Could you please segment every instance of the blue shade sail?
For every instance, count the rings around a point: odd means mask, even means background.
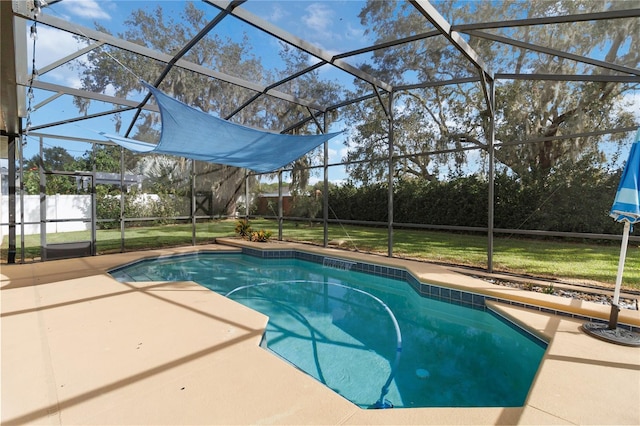
[[[197,160],[246,168],[262,173],[276,170],[299,158],[326,141],[343,132],[314,135],[292,135],[267,132],[251,128],[227,121],[195,109],[171,97],[154,87],[145,83],[145,85],[154,96],[160,109],[162,125],[161,137],[157,145],[101,132],[99,133],[118,145],[135,152],[173,155]]]
[[[610,214],[616,221],[621,222],[625,221],[634,224],[640,222],[640,129],[637,130],[636,136],[636,140],[633,144],[619,184],[615,199],[611,209]]]

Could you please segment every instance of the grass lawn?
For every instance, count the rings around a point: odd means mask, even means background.
[[[547,278],[557,278],[575,282],[593,282],[610,286],[615,284],[620,248],[619,243],[603,244],[565,242],[556,240],[522,239],[503,237],[494,237],[493,267],[495,272],[507,272]],[[486,268],[487,258],[487,237],[482,235],[455,234],[423,230],[400,230],[394,230],[393,237],[394,241],[393,250],[394,256],[412,258],[449,264]],[[332,225],[329,231],[329,240],[340,240],[345,247],[385,254],[387,253],[387,229],[363,227]],[[623,288],[640,290],[640,246],[636,243],[630,243],[628,247],[623,278]],[[286,221],[282,232],[285,239],[310,241],[319,244],[323,241],[323,226],[296,225]]]
[[[494,237],[494,272],[509,272],[539,277],[558,278],[576,282],[594,282],[611,286],[615,283],[621,245],[616,242],[609,244],[577,243],[552,240]],[[487,256],[487,236],[448,233],[423,230],[395,229],[394,234],[394,256],[458,265],[486,268]],[[130,251],[171,246],[190,245],[192,241],[192,232],[190,223],[172,225],[126,228],[125,233],[125,250]],[[329,229],[329,240],[347,249],[387,254],[387,229],[358,226],[345,226],[330,224]],[[283,225],[283,239],[323,244],[323,226],[298,222],[285,221]],[[208,243],[217,237],[234,236],[235,220],[222,220],[197,224],[196,243]],[[640,290],[640,246],[636,243],[629,243],[623,279],[623,288]],[[119,230],[98,230],[97,235],[97,250],[99,254],[113,253],[121,251]],[[89,240],[88,232],[48,234],[49,243]],[[40,235],[25,236],[25,258],[31,259],[40,257]],[[273,238],[277,238],[277,224],[274,220],[250,220],[253,230],[265,229],[273,232]],[[5,237],[2,246],[2,261],[6,263],[8,243]],[[20,247],[16,258],[20,258]]]

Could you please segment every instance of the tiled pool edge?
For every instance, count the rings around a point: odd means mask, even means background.
[[[353,270],[406,281],[421,296],[451,303],[474,309],[494,311],[488,307],[486,302],[496,302],[512,306],[587,322],[608,323],[608,319],[599,318],[595,316],[582,314],[566,310],[547,307],[512,299],[493,296],[472,291],[448,287],[444,284],[424,283],[404,267],[396,267],[367,262],[354,258],[350,252],[341,253],[333,251],[329,253],[321,253],[324,249],[320,247],[314,247],[307,250],[303,247],[287,248],[268,246],[256,248],[248,246],[246,241],[221,239],[216,243],[227,247],[220,250],[198,249],[179,254],[151,255],[126,264],[111,268],[108,272],[119,270],[131,264],[147,259],[191,255],[195,253],[242,253],[259,258],[268,259],[291,258],[305,260],[321,264],[326,257],[345,259],[353,264]],[[628,324],[619,319],[618,326],[631,331],[640,332],[640,325]]]
[[[501,298],[473,292],[444,287],[440,285],[424,283],[419,280],[409,271],[405,269],[360,261],[348,258],[355,265],[350,269],[384,277],[405,280],[421,296],[480,310],[488,310],[487,301],[503,303],[512,306],[588,322],[608,323],[604,319],[562,310],[522,302],[505,298]],[[272,249],[266,250],[243,246],[240,251],[244,254],[265,259],[293,258],[321,264],[328,255],[312,253],[298,249]],[[640,333],[640,326],[618,322],[618,327]]]

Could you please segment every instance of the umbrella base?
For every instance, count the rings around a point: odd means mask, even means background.
[[[583,324],[582,329],[588,334],[599,339],[613,343],[626,346],[640,347],[640,333],[636,333],[628,330],[617,327],[613,329],[609,328],[608,324],[591,322]]]

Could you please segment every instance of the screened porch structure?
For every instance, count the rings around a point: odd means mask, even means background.
[[[231,111],[213,111],[228,122],[249,122],[258,102],[275,105],[288,105],[297,111],[268,129],[254,130],[274,138],[272,144],[279,144],[277,136],[316,137],[320,147],[313,160],[295,163],[302,156],[315,148],[310,145],[274,168],[261,168],[261,151],[241,150],[239,161],[225,163],[225,159],[217,156],[211,163],[244,167],[228,173],[241,173],[243,185],[232,189],[237,198],[226,203],[245,204],[237,213],[242,217],[250,217],[249,204],[252,179],[266,174],[279,182],[279,200],[271,215],[278,225],[278,239],[283,239],[283,220],[305,220],[283,215],[283,180],[303,171],[316,173],[324,184],[321,220],[325,247],[330,244],[329,224],[350,223],[333,215],[327,198],[334,169],[359,163],[346,158],[330,161],[328,138],[350,131],[340,123],[341,110],[372,101],[382,116],[387,132],[383,154],[371,161],[384,164],[383,183],[387,185],[386,216],[376,220],[351,223],[387,228],[387,256],[394,257],[394,229],[407,228],[470,232],[486,234],[487,271],[494,270],[494,235],[503,234],[602,239],[619,239],[614,235],[497,228],[494,224],[496,153],[507,146],[527,146],[612,135],[633,135],[639,126],[577,130],[572,134],[545,136],[530,134],[526,139],[496,140],[497,102],[501,83],[519,81],[555,82],[562,84],[618,84],[638,90],[640,71],[637,54],[632,64],[615,62],[603,56],[603,50],[594,50],[589,57],[512,37],[516,29],[562,26],[631,23],[631,29],[640,27],[640,1],[602,3],[601,11],[571,14],[559,10],[555,14],[506,20],[499,16],[489,22],[451,22],[441,11],[441,3],[422,0],[389,3],[400,13],[421,17],[423,26],[402,36],[344,51],[331,51],[310,40],[252,12],[252,1],[206,0],[197,4],[209,21],[203,28],[186,28],[193,36],[182,46],[158,50],[99,29],[78,24],[55,10],[63,1],[0,1],[2,61],[1,69],[2,87],[0,126],[1,157],[7,160],[7,215],[0,218],[9,242],[8,262],[24,261],[24,244],[25,226],[39,226],[42,245],[42,259],[96,254],[96,232],[101,223],[96,211],[96,177],[102,170],[65,171],[39,168],[40,198],[44,199],[44,180],[53,175],[88,181],[91,197],[84,217],[50,219],[46,204],[40,207],[40,217],[32,222],[19,215],[24,211],[23,193],[25,149],[30,146],[41,157],[47,141],[64,141],[92,146],[113,146],[112,128],[97,128],[94,138],[72,134],[75,128],[94,128],[93,121],[118,116],[125,142],[135,140],[135,130],[143,113],[158,113],[159,109],[151,94],[179,72],[240,92],[244,100]],[[486,223],[466,227],[399,222],[394,219],[394,170],[404,157],[479,152],[488,189],[486,204]],[[458,134],[450,146],[435,150],[399,153],[395,141],[403,131],[395,122],[403,107],[396,100],[409,92],[452,86],[474,89],[482,99],[484,126],[481,138],[468,133]],[[308,66],[270,80],[276,74],[251,79],[204,66],[189,59],[189,53],[201,42],[221,28],[247,32],[250,43],[255,35],[308,57]],[[156,64],[157,71],[148,91],[142,83],[136,99],[120,97],[112,91],[93,91],[47,78],[50,72],[106,47]],[[446,40],[448,55],[461,57],[466,68],[449,72],[432,63],[434,79],[418,81],[413,73],[397,69],[397,77],[387,78],[366,63],[377,54],[417,43],[427,46]],[[581,74],[558,74],[531,72],[528,68],[494,69],[487,52],[501,46],[523,55],[540,55],[558,62],[571,61],[580,64]],[[207,142],[194,142],[191,150],[186,139],[186,151],[204,150],[200,157],[189,159],[190,187],[185,209],[176,212],[174,219],[193,225],[191,245],[197,243],[197,224],[221,214],[201,209],[207,200],[197,194],[198,166],[196,160],[207,160]],[[52,35],[63,34],[82,40],[82,48],[54,61],[35,67],[42,37],[28,38],[34,30]],[[327,101],[298,95],[295,82],[313,73],[331,75],[341,97]],[[87,225],[87,239],[69,247],[59,247],[45,239],[51,222],[81,221]],[[70,98],[102,105],[103,109],[71,113],[65,118],[52,120],[40,112],[60,98]],[[126,251],[126,225],[125,202],[120,200],[118,219],[113,226],[121,232],[120,251]],[[340,3],[332,1],[333,19],[341,19]],[[109,55],[113,68],[125,72],[113,53]],[[122,180],[127,173],[123,150],[120,160]],[[153,150],[155,142],[138,141]],[[279,147],[272,145],[273,157],[278,158]],[[178,152],[175,158],[190,158]]]

